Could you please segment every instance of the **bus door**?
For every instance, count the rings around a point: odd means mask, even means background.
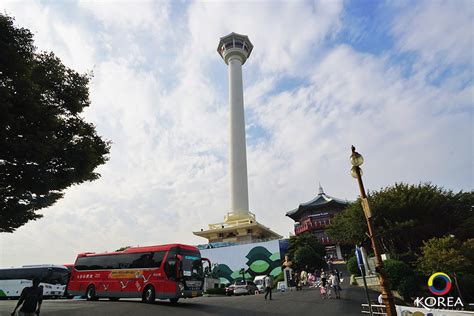
[[[177,286],[177,281],[179,277],[179,266],[180,261],[175,250],[170,250],[167,255],[164,264],[164,269],[165,277],[161,283],[162,284],[162,288],[160,292],[159,298],[174,298],[176,294]]]

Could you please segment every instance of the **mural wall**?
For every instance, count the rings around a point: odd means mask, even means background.
[[[266,242],[238,245],[219,248],[205,249],[201,250],[201,256],[210,259],[212,264],[215,265],[213,270],[219,278],[221,283],[232,283],[235,279],[242,278],[240,271],[243,267],[245,270],[245,275],[246,279],[252,279],[258,275],[263,275],[269,273],[274,277],[282,272],[281,267],[282,257],[280,249],[280,240],[274,240]],[[286,248],[284,244],[281,244],[282,248]]]

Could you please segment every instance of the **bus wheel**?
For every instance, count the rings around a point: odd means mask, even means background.
[[[169,299],[172,304],[176,304],[179,300],[179,298],[173,298]]]
[[[96,293],[95,294],[95,289],[94,285],[89,285],[86,292],[86,299],[89,301],[97,300]]]
[[[113,301],[117,301],[120,299],[117,297],[110,297],[109,300]]]
[[[147,303],[154,303],[155,299],[155,290],[153,286],[150,285],[146,287],[143,294],[143,301],[145,301]]]

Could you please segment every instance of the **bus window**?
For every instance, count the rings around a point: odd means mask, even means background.
[[[153,263],[153,267],[159,268],[160,267],[161,267],[162,262],[164,258],[165,252],[163,251],[157,251],[159,252],[154,252],[153,255],[152,259]]]
[[[152,252],[150,253],[134,253],[133,256],[134,261],[133,259],[131,266],[130,264],[130,268],[148,268],[152,266],[153,260],[152,258],[153,254]]]

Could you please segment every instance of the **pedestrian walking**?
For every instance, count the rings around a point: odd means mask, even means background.
[[[321,269],[321,272],[320,277],[321,283],[323,287],[326,287],[327,281],[326,273],[325,273],[324,269]]]
[[[308,283],[309,287],[315,287],[316,283],[316,278],[314,274],[309,273],[308,276]]]
[[[332,298],[332,293],[333,291],[332,284],[330,276],[327,280],[327,284],[326,286],[327,292],[327,296],[329,299]]]
[[[302,286],[307,286],[308,282],[308,274],[306,270],[307,269],[303,269],[301,272],[300,277],[300,281],[301,279]]]
[[[341,284],[342,283],[341,279],[342,273],[336,268],[335,270],[336,276],[338,280],[338,285],[339,283],[338,287],[339,291],[342,291]]]
[[[272,300],[272,288],[273,284],[272,280],[269,273],[268,273],[264,279],[265,291],[265,300],[266,300],[268,295],[269,295],[269,299]]]
[[[341,275],[342,275],[340,271],[336,268],[335,271],[337,277],[339,281],[340,282],[341,282],[340,279],[341,279]]]
[[[331,258],[330,257],[327,261],[327,265],[329,270],[331,271],[333,267],[333,264],[331,260],[333,259]]]
[[[11,314],[13,316],[15,316],[16,310],[22,305],[19,311],[18,316],[32,316],[39,315],[43,297],[43,286],[39,287],[40,281],[38,278],[35,278],[31,287],[25,287],[22,292],[19,300],[15,308]]]
[[[301,290],[302,290],[300,275],[301,274],[297,271],[295,271],[294,275],[294,279],[296,290],[296,291]]]
[[[340,299],[340,293],[339,282],[339,278],[333,270],[329,279],[329,282],[332,288],[332,292],[333,290],[336,298],[336,299]]]
[[[320,293],[321,299],[325,299],[327,298],[327,294],[326,287],[325,287],[321,284],[319,285],[320,289]]]

